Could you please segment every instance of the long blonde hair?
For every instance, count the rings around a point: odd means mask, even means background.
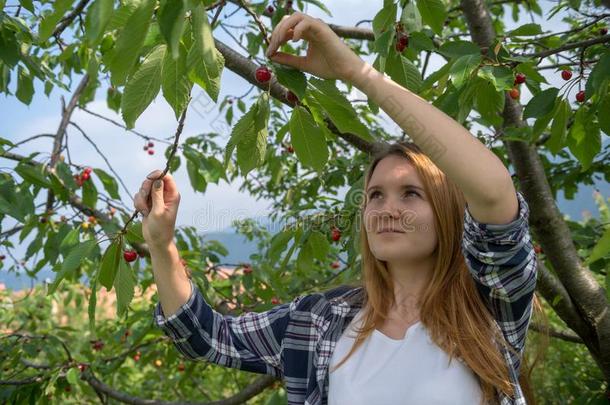
[[[366,190],[374,170],[380,160],[389,155],[397,155],[407,158],[420,177],[434,213],[435,228],[438,232],[438,244],[434,252],[437,257],[429,284],[424,289],[419,301],[420,321],[426,328],[432,340],[449,355],[450,361],[456,356],[462,359],[477,376],[486,403],[497,403],[495,388],[510,396],[514,396],[514,388],[511,382],[506,361],[494,340],[514,353],[514,349],[507,343],[476,288],[475,282],[468,269],[461,249],[465,204],[463,193],[414,143],[403,141],[387,145],[377,151],[365,174],[364,190]],[[386,319],[395,299],[388,291],[394,291],[393,281],[385,263],[375,258],[370,249],[365,228],[360,226],[362,281],[351,285],[363,287],[362,308],[362,326],[358,329],[354,344],[348,353],[331,371],[338,369]],[[520,384],[528,403],[535,403],[529,384],[530,373],[520,373]],[[534,296],[534,310],[544,316],[538,297]],[[368,199],[365,194],[359,215],[360,223],[364,223],[363,212]],[[521,369],[528,368],[527,362],[523,361]],[[540,359],[537,355],[534,365]]]

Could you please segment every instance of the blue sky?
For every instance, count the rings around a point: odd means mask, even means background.
[[[232,220],[249,217],[264,218],[269,214],[269,201],[259,200],[239,191],[241,180],[230,184],[209,185],[205,194],[195,193],[191,187],[184,166],[174,175],[182,197],[176,226],[193,225],[201,232],[222,230],[230,226]],[[125,183],[130,193],[120,188],[120,192],[127,207],[132,208],[131,198],[150,171],[164,168],[163,148],[157,143],[155,156],[149,156],[142,148],[144,141],[135,135],[77,109],[72,118],[89,135],[110,161]],[[2,116],[0,123],[0,136],[16,141],[41,133],[55,133],[60,121],[60,95],[69,100],[70,94],[55,89],[48,99],[45,95],[39,81],[36,81],[36,93],[32,102],[28,107],[12,96],[0,95],[0,109]],[[336,24],[353,26],[358,21],[372,19],[382,5],[383,1],[364,1],[342,0],[325,2],[332,13],[332,18],[312,5],[306,12],[311,15]],[[173,112],[161,94],[137,120],[135,129],[143,134],[158,138],[167,138],[173,136],[177,124]],[[199,107],[197,113],[190,109],[181,139],[201,133],[218,130],[218,124],[223,118],[211,103],[208,107]],[[98,167],[108,171],[108,167],[87,141],[71,127],[68,131],[72,160],[77,163]],[[559,200],[560,209],[572,218],[580,218],[583,209],[590,210],[595,217],[598,213],[591,197],[592,187],[582,189],[574,202]],[[226,95],[241,95],[251,86],[242,79],[225,68],[222,79],[220,100]],[[41,151],[45,159],[49,157],[52,146],[50,138],[41,138],[19,148],[15,152],[25,155],[34,151]],[[103,91],[98,91],[95,101],[88,105],[88,109],[121,122],[121,117],[106,107],[105,88],[103,84]],[[561,31],[568,27],[561,20],[566,14],[562,12],[551,19],[536,17],[536,21],[542,25],[544,30]],[[552,86],[560,87],[564,82],[551,69],[543,73]],[[528,13],[522,13],[520,22],[514,23],[509,16],[504,22],[512,28],[531,21]],[[439,69],[444,60],[433,55],[427,74]],[[233,41],[226,33],[219,29],[214,33],[218,38],[237,49]],[[382,112],[388,130],[400,134],[399,128]],[[232,19],[232,24],[238,24],[248,18],[241,10]],[[200,88],[195,87],[193,97],[202,101],[207,98]],[[542,5],[545,15],[556,2],[542,1]],[[610,190],[609,184],[599,184],[603,196],[608,197]],[[526,104],[531,96],[524,87],[521,103]],[[15,222],[7,218],[2,225],[3,230],[10,228]],[[5,170],[14,166],[14,162],[4,161],[2,165]],[[233,12],[235,6],[228,4],[222,14]],[[31,238],[27,238],[20,250],[24,251]],[[224,136],[228,140],[230,128],[226,127]],[[79,81],[76,77],[71,87],[75,88]],[[47,195],[41,192],[40,199]],[[97,206],[104,209],[104,203]]]

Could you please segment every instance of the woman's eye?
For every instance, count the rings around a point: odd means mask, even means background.
[[[417,192],[413,191],[408,191],[404,194],[416,194],[414,195],[419,196],[419,194]]]
[[[374,192],[370,194],[370,198],[373,199],[374,199],[376,195],[380,194],[380,192],[378,191],[374,191]],[[417,192],[413,191],[409,191],[405,192],[405,195],[412,194],[413,194],[419,197],[419,194]]]

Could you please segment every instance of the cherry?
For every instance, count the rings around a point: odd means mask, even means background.
[[[244,274],[249,274],[253,272],[253,270],[251,266],[250,265],[246,265],[243,270]]]
[[[134,361],[139,361],[141,356],[141,352],[139,351],[137,351],[135,355],[133,357]]]
[[[602,28],[599,30],[599,34],[602,36],[606,35],[608,31],[608,29],[606,28]]]
[[[151,141],[148,142],[148,147],[154,147],[154,143]]]
[[[44,217],[41,217],[39,220],[40,223],[46,223],[47,221],[48,220]]]
[[[341,236],[341,232],[338,228],[334,227],[332,230],[331,235],[333,241],[337,241],[340,240]]]
[[[292,91],[288,90],[286,94],[286,97],[289,102],[294,103],[298,103],[299,99],[298,98]]]
[[[88,229],[90,225],[89,223],[85,222],[84,221],[81,225],[84,229]]]
[[[409,40],[407,35],[401,33],[397,38],[395,46],[397,52],[402,53],[404,50],[408,45]]]
[[[67,221],[67,217],[66,219],[65,215],[61,215],[60,217],[60,221],[63,222]]]
[[[78,364],[78,369],[81,371],[79,372],[83,372],[87,369],[87,365],[83,363],[79,363],[81,364]]]
[[[525,82],[526,81],[526,77],[525,75],[521,73],[517,73],[515,77],[514,84],[521,84]]]
[[[585,92],[583,89],[576,94],[576,100],[580,103],[584,102],[585,100]]]
[[[129,329],[128,329],[124,332],[124,336],[127,337],[131,335],[131,333]]]
[[[289,153],[293,153],[294,151],[294,149],[292,145],[288,145],[287,150]]]
[[[104,342],[100,340],[97,340],[92,342],[93,350],[99,351],[100,350],[104,347]]]
[[[266,11],[270,14],[273,14],[274,12],[274,7],[270,5],[269,5],[266,10],[268,10]]]
[[[534,246],[534,250],[536,254],[539,254],[543,252],[543,250],[540,245],[536,244]]]
[[[275,297],[274,297],[271,299],[271,303],[274,305],[276,305],[280,303],[279,299]]]
[[[124,259],[128,262],[133,262],[137,257],[137,252],[133,250],[126,250],[128,251],[124,251],[123,255]]]
[[[144,151],[148,150],[148,145],[145,145],[143,148]]]
[[[154,150],[152,149],[148,149],[148,153],[149,155],[153,155],[154,154]]]
[[[569,70],[562,70],[561,75],[564,80],[570,80],[572,76],[572,72]]]
[[[97,223],[97,218],[96,220],[95,216],[89,216],[88,219],[89,222],[93,224]]]
[[[90,173],[88,172],[83,172],[81,175],[81,177],[84,181],[89,180],[90,176]]]
[[[177,368],[179,372],[180,371],[181,372],[185,370],[185,366],[184,363],[180,363]]]
[[[261,66],[256,69],[255,76],[256,80],[260,83],[267,83],[271,78],[271,71],[265,66]]]
[[[331,263],[331,267],[334,269],[336,269],[340,267],[340,265],[338,261],[335,261]]]
[[[520,93],[518,89],[516,88],[512,88],[509,93],[510,97],[516,100],[517,99],[519,98]]]
[[[161,367],[162,365],[162,361],[159,359],[157,359],[154,361],[154,365],[157,367]]]
[[[7,257],[5,255],[0,255],[0,260],[3,260]]]
[[[293,4],[293,1],[292,0],[288,0],[286,3],[286,8],[288,8],[288,9],[292,8]]]
[[[64,390],[66,392],[71,392],[72,390],[70,385],[69,385],[65,387]]]

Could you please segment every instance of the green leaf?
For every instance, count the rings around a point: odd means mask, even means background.
[[[468,41],[458,40],[456,41],[447,41],[439,48],[438,52],[444,56],[451,59],[466,55],[480,55],[480,49],[475,43]]]
[[[610,80],[610,50],[606,49],[604,53],[601,56],[598,62],[596,63],[588,77],[585,87],[585,100],[587,100],[591,97],[596,93],[602,91],[607,88],[603,84],[604,81]]]
[[[393,80],[402,86],[415,93],[419,93],[423,83],[421,76],[421,74],[416,66],[406,58],[396,52],[391,52],[386,64],[386,71]]]
[[[135,281],[135,277],[132,269],[125,260],[120,260],[117,274],[116,275],[114,283],[117,299],[117,314],[119,317],[123,316],[132,300],[134,295]]]
[[[551,129],[551,135],[549,139],[545,144],[551,153],[558,154],[561,149],[563,149],[566,143],[567,125],[568,118],[571,111],[569,104],[567,103],[565,99],[560,99],[559,104],[555,113]]]
[[[441,35],[444,24],[447,17],[447,12],[445,7],[441,0],[417,0],[417,6],[423,21],[426,25],[427,23],[437,35]]]
[[[133,128],[137,119],[141,114],[155,98],[161,88],[162,64],[166,49],[166,45],[159,45],[150,52],[139,68],[127,83],[121,102],[121,113],[128,129]]]
[[[307,80],[303,72],[299,70],[295,69],[291,69],[283,67],[277,64],[273,64],[273,69],[279,83],[283,85],[293,92],[299,99],[304,99],[307,86]]]
[[[592,263],[602,258],[607,255],[610,251],[610,226],[606,226],[603,234],[600,239],[593,248],[587,260],[587,264],[588,266]]]
[[[581,172],[588,170],[594,158],[601,149],[601,136],[598,124],[592,118],[587,112],[583,106],[576,113],[574,117],[574,121],[570,129],[568,140],[568,146],[570,150],[581,163]]]
[[[111,81],[115,86],[123,84],[138,58],[149,28],[156,0],[143,0],[128,18],[116,41],[115,46],[109,56],[109,60],[107,64],[111,73]]]
[[[531,23],[527,23],[505,34],[505,35],[509,37],[522,36],[531,36],[541,34],[542,32],[541,26],[539,24]]]
[[[128,227],[126,235],[125,235],[127,240],[132,243],[144,243],[145,241],[143,237],[142,230],[142,222],[137,222],[133,223],[133,221]]]
[[[83,190],[82,195],[83,204],[90,208],[94,209],[98,198],[98,193],[96,188],[91,178],[83,183],[82,190]]]
[[[18,70],[17,85],[17,89],[15,94],[18,100],[19,100],[28,106],[31,102],[33,97],[34,91],[33,80],[30,74],[26,70],[19,66]]]
[[[450,69],[450,74],[453,83],[456,88],[460,88],[466,81],[470,79],[471,74],[478,66],[481,61],[481,55],[479,54],[476,55],[469,54],[458,57]]]
[[[393,29],[393,26],[396,21],[397,8],[395,3],[383,7],[375,16],[372,22],[373,29],[376,39],[384,31]]]
[[[326,256],[330,251],[331,246],[326,236],[318,231],[313,231],[309,237],[308,242],[311,246],[313,255],[318,260],[322,261],[326,260]]]
[[[223,165],[226,168],[235,147],[239,144],[241,140],[249,131],[253,130],[255,123],[255,117],[257,113],[258,106],[257,103],[253,103],[247,113],[242,116],[236,123],[232,130],[231,136],[225,148],[224,160]]]
[[[86,37],[90,47],[94,47],[101,41],[104,32],[113,14],[113,0],[95,0],[87,10],[87,13],[85,19],[85,29]]]
[[[91,293],[89,298],[88,309],[89,330],[92,336],[95,336],[95,318],[96,314],[95,312],[97,304],[97,278],[93,277],[91,281]]]
[[[483,80],[479,79],[474,96],[475,107],[482,117],[493,125],[501,125],[502,121],[501,118],[501,114],[504,108],[505,100],[504,94],[496,89],[493,83],[487,80]]]
[[[328,159],[328,149],[324,135],[311,116],[303,107],[298,106],[293,109],[289,125],[291,136],[292,144],[299,159],[305,166],[309,166],[319,172],[322,170]]]
[[[319,91],[312,90],[310,93],[325,111],[330,119],[337,127],[342,132],[351,132],[366,140],[370,141],[374,140],[367,128],[360,120],[356,112],[351,104],[336,87],[333,80],[322,80],[315,78],[311,78],[309,82]]]
[[[201,173],[199,169],[198,162],[193,161],[187,157],[187,172],[192,186],[195,191],[205,192],[207,185],[205,178]]]
[[[553,87],[548,89],[544,90],[537,94],[529,101],[524,110],[523,117],[524,119],[531,118],[537,118],[547,114],[552,111],[555,105],[556,100],[559,89]]]
[[[116,180],[111,176],[107,173],[101,169],[93,169],[94,173],[98,176],[102,183],[105,189],[112,198],[116,199],[120,199],[120,196],[118,192],[118,184]]]
[[[101,262],[99,275],[98,278],[100,283],[109,291],[112,289],[115,277],[118,270],[120,260],[122,255],[121,248],[121,241],[118,239],[110,244],[104,254]]]
[[[158,15],[160,30],[165,40],[169,50],[168,55],[173,59],[178,59],[180,52],[179,48],[180,44],[180,39],[182,35],[184,28],[186,9],[186,5],[184,0],[166,0],[161,2],[161,4]]]
[[[556,111],[559,106],[559,99],[555,99],[555,103],[552,110],[546,114],[538,118],[535,122],[532,128],[532,135],[530,141],[532,143],[536,142],[540,136],[547,128],[549,124],[555,115]]]
[[[186,62],[186,49],[183,44],[179,44],[179,56],[175,60],[169,52],[166,53],[163,61],[162,76],[162,87],[163,95],[174,111],[177,119],[178,119],[186,107],[188,102],[190,92],[193,84],[188,80]]]
[[[305,274],[309,274],[314,271],[313,252],[312,246],[308,243],[305,243],[300,249],[297,258],[296,265],[299,271],[303,272]]]
[[[71,250],[75,246],[79,243],[79,238],[80,232],[78,228],[74,228],[66,235],[60,244],[59,249],[60,253],[65,256],[67,252]]]
[[[53,11],[51,12],[45,13],[40,24],[38,36],[38,43],[44,42],[50,37],[54,30],[56,26],[62,18],[71,5],[74,0],[57,0],[53,2]]]
[[[294,235],[294,231],[290,229],[286,229],[274,235],[271,241],[269,249],[267,251],[267,257],[271,264],[275,264],[279,259],[280,255],[286,248],[288,243]]]
[[[193,43],[187,57],[187,68],[189,72],[189,79],[203,88],[216,103],[220,86],[221,75],[224,64],[224,59],[220,53],[215,47],[215,43],[204,6],[200,4],[192,13],[192,23]]]
[[[608,113],[610,110],[610,96],[606,96],[604,100],[599,104],[597,111],[597,115],[599,123],[600,129],[608,135],[610,135],[610,114]]]
[[[49,285],[48,295],[53,294],[63,279],[76,270],[81,264],[84,258],[86,258],[93,250],[96,245],[96,240],[88,240],[73,248],[65,259],[61,264],[61,268],[56,277],[53,283]]]
[[[269,107],[268,92],[262,92],[259,97],[257,104],[256,114],[254,116],[254,128],[246,132],[237,145],[237,159],[241,172],[244,177],[253,169],[264,163],[267,145],[268,129],[268,121],[270,112]]]
[[[378,53],[380,57],[387,57],[390,51],[390,47],[392,43],[395,36],[395,31],[390,29],[380,34],[375,40],[374,45],[374,50]]]
[[[15,167],[15,171],[26,181],[34,185],[40,186],[46,188],[51,188],[51,184],[46,177],[46,176],[41,165],[34,166],[21,162]]]
[[[406,31],[412,35],[422,30],[422,18],[420,13],[416,6],[414,1],[411,1],[404,5],[401,16],[401,21]]]

